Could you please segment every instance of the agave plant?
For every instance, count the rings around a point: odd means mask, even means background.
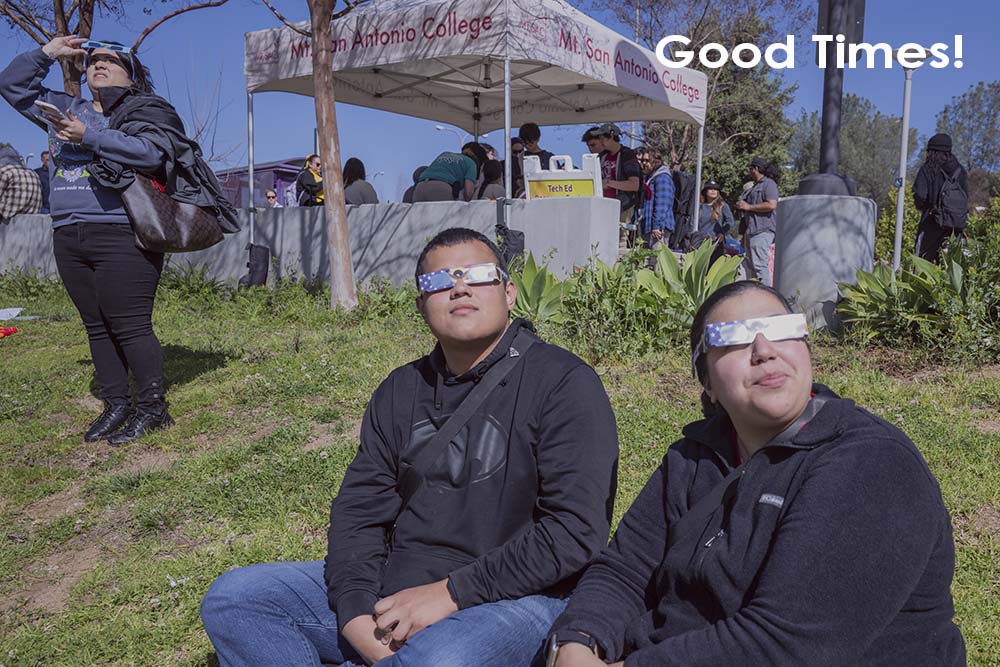
[[[735,280],[742,258],[724,256],[711,263],[711,257],[715,247],[712,242],[705,242],[699,248],[685,256],[683,264],[670,249],[661,247],[657,255],[656,270],[642,269],[637,274],[638,285],[660,302],[665,314],[675,318],[678,331],[686,331],[691,325],[695,313],[706,298],[720,287]]]
[[[564,320],[562,300],[569,281],[559,281],[548,270],[546,266],[537,265],[531,253],[529,253],[521,270],[511,272],[510,276],[517,289],[516,301],[513,314],[537,322],[552,322],[560,325]]]

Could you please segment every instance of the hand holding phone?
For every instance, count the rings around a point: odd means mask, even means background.
[[[37,100],[33,103],[43,114],[47,119],[69,121],[66,116],[59,108],[52,104],[44,101]]]

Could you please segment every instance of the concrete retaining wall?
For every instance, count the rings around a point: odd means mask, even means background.
[[[473,228],[493,238],[497,215],[497,203],[488,201],[348,206],[348,223],[356,279],[359,283],[377,277],[399,284],[411,280],[419,252],[426,241],[445,228],[459,226]],[[618,237],[618,201],[600,198],[566,198],[511,202],[510,227],[525,232],[526,247],[537,259],[548,258],[551,270],[563,276],[595,256],[610,264],[616,260]],[[257,211],[256,243],[271,247],[273,260],[269,280],[281,277],[303,277],[325,279],[328,275],[328,258],[323,208],[288,208]],[[47,215],[17,216],[8,224],[0,225],[0,271],[17,268],[49,275],[57,273],[52,252],[50,221]],[[240,211],[242,230],[212,248],[199,252],[172,255],[171,266],[207,265],[213,278],[233,282],[246,272],[249,233],[247,210]]]

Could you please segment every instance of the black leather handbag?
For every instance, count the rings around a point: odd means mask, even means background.
[[[223,240],[223,233],[216,214],[211,210],[193,204],[178,202],[167,193],[164,186],[146,176],[136,174],[133,183],[122,192],[122,198],[135,234],[137,247],[151,252],[168,253],[192,252],[208,248]]]

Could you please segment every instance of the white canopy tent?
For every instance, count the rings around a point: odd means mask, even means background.
[[[503,127],[508,148],[511,126],[530,121],[543,125],[654,120],[671,120],[694,124],[699,128],[696,185],[700,191],[703,128],[706,110],[707,76],[686,68],[665,68],[650,51],[625,38],[561,0],[375,0],[348,13],[331,26],[336,101],[454,124],[475,135]],[[253,193],[253,94],[274,91],[313,95],[311,40],[285,26],[245,34],[245,74],[247,78],[251,204]],[[510,161],[506,161],[507,196],[511,195]]]

